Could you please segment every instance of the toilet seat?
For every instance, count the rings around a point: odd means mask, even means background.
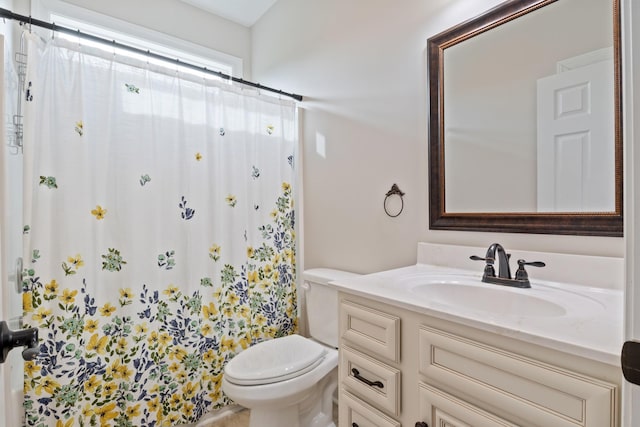
[[[224,368],[224,375],[228,382],[239,385],[258,385],[275,383],[299,376],[313,369],[321,363],[327,352],[325,347],[316,342],[298,335],[291,335],[259,343],[235,356]]]

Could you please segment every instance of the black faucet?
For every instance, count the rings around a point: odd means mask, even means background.
[[[521,288],[530,288],[531,286],[524,266],[529,265],[537,267],[543,267],[547,264],[539,261],[533,262],[528,262],[521,258],[517,262],[519,266],[514,278],[511,277],[510,266],[509,264],[510,256],[506,251],[503,246],[497,243],[493,243],[489,247],[484,258],[473,255],[469,259],[486,262],[482,279],[483,282]],[[499,268],[497,277],[495,273],[494,263],[497,257]]]
[[[10,350],[16,347],[26,347],[22,354],[24,360],[33,360],[39,353],[38,328],[32,328],[14,331],[10,330],[6,322],[1,320],[0,325],[0,363],[4,363]]]

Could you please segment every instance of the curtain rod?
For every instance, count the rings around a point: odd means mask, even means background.
[[[114,47],[163,61],[177,64],[184,67],[205,73],[210,74],[238,83],[248,86],[275,93],[280,95],[289,97],[298,101],[302,101],[303,97],[301,95],[290,93],[239,78],[217,71],[158,54],[131,46],[82,32],[79,30],[75,30],[33,18],[29,16],[20,15],[6,9],[0,8],[0,18],[15,20],[31,26],[36,26],[59,32],[77,36],[82,38]]]

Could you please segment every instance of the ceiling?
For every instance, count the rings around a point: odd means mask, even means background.
[[[247,27],[251,26],[278,0],[180,0],[184,2]]]

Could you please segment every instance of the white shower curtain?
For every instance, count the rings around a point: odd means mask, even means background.
[[[46,42],[32,35],[29,42],[25,121],[25,243],[27,263],[23,297],[26,325],[40,327],[41,348],[36,360],[25,365],[25,396],[27,426],[160,426],[194,422],[210,408],[228,403],[219,388],[223,366],[232,356],[256,342],[296,331],[294,176],[297,136],[295,104],[173,70],[156,68],[143,62],[58,39]]]

